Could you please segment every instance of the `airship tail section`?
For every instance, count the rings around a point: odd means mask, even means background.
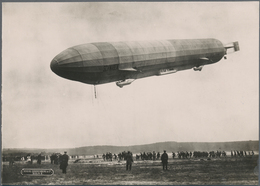
[[[236,40],[236,42],[233,42],[225,45],[226,53],[231,53],[236,52],[240,50],[239,44]]]

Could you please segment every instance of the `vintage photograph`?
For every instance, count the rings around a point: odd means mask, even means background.
[[[258,185],[259,125],[259,1],[218,2],[2,2],[2,167],[1,184],[6,185]]]

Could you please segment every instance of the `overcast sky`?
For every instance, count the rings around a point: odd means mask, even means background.
[[[93,3],[3,3],[2,8],[2,143],[4,148],[64,148],[100,145],[136,145],[167,141],[188,142],[216,142],[254,140],[259,139],[259,10],[259,2],[232,2],[197,3],[193,2],[185,3],[176,2],[170,3]],[[171,75],[157,76],[136,80],[132,84],[121,89],[112,83],[97,86],[97,100],[94,96],[94,86],[61,78],[52,72],[50,68],[50,62],[60,52],[70,47],[81,44],[94,42],[177,39],[196,39],[198,38],[217,38],[224,44],[235,41],[239,41],[240,51],[229,55],[227,60],[222,60],[216,64],[205,66],[201,72],[191,70],[181,71]]]

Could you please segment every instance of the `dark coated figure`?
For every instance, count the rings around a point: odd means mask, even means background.
[[[161,157],[161,159],[163,166],[163,170],[166,168],[167,171],[168,157],[168,153],[167,155],[166,150],[164,150],[164,152]]]
[[[41,164],[41,152],[37,157],[37,164]]]
[[[60,160],[59,159],[59,154],[55,153],[57,154],[54,154],[54,164],[58,165]]]
[[[54,164],[55,156],[54,152],[50,157],[51,161],[51,164]]]
[[[160,152],[158,152],[157,155],[157,159],[161,158],[160,157]]]
[[[12,166],[14,163],[14,156],[13,158],[12,153],[9,158],[9,166]]]
[[[133,159],[132,155],[130,151],[128,151],[128,153],[126,155],[126,170],[129,170],[127,169],[131,170]]]
[[[172,157],[174,160],[175,155],[174,151],[173,153],[172,151]]]
[[[68,165],[69,155],[68,157],[66,150],[62,156],[61,155],[60,164],[60,169],[62,169],[62,173],[66,174],[66,169]]]
[[[153,157],[153,161],[155,161],[156,157],[156,152],[154,150],[152,156]]]

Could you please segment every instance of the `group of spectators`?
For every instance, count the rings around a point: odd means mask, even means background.
[[[176,152],[172,152],[172,158],[186,159],[189,158],[215,158],[226,157],[227,155],[228,154],[224,151],[209,151],[211,152],[203,151],[195,151],[191,152],[185,151],[180,151]],[[155,151],[151,152],[140,152],[140,154],[136,154],[135,156],[136,160],[160,160],[161,156],[160,152],[156,152]],[[102,157],[104,161],[108,161],[117,160],[117,161],[126,160],[126,159],[128,152],[124,151],[117,154],[113,154],[110,152],[104,153],[102,156]],[[247,156],[254,155],[254,152],[252,151],[250,152],[249,150],[248,152],[244,151],[231,151],[231,157],[239,156],[239,157],[243,156]]]
[[[209,151],[211,152],[203,151],[199,151],[189,152],[185,151],[187,152],[180,151],[182,152],[177,152],[177,156],[179,159],[183,158],[192,158],[190,157],[199,158],[207,158],[207,157],[211,158],[215,158],[226,157],[227,155],[228,154],[224,151]],[[254,153],[252,150],[250,154],[250,151],[232,151],[231,149],[231,157],[235,157],[237,156],[241,157],[254,155]],[[173,159],[175,157],[175,153],[173,152],[172,151],[172,155]]]
[[[116,160],[120,161],[122,160],[126,160],[128,155],[128,152],[124,151],[122,152],[121,152],[117,154],[112,154],[111,152],[103,153],[102,157],[104,161],[109,161]],[[161,156],[159,151],[157,154],[154,150],[153,152],[143,152],[143,153],[141,152],[140,154],[136,154],[136,160],[142,159],[140,160],[156,160],[160,159]],[[129,151],[132,155],[133,156],[132,152]]]
[[[54,153],[50,156],[51,164],[56,164],[57,166],[60,162],[62,154],[60,153]]]
[[[213,157],[218,157],[223,156],[221,157],[226,157],[226,152],[224,151],[220,152],[222,151],[215,151],[217,152],[213,151],[208,152],[206,151],[196,151],[192,152],[194,153],[190,152],[185,151],[187,152],[180,151],[182,152],[177,152],[177,156],[179,159],[183,158],[181,159],[193,158],[191,157],[198,158],[205,158],[210,157],[215,158]],[[173,158],[175,157],[175,153],[173,151],[172,153]]]
[[[204,151],[200,151],[188,152],[180,151],[182,152],[177,152],[177,156],[179,159],[183,158],[190,158],[193,156],[194,158],[209,157],[226,157],[226,152],[224,151],[212,151],[208,152]],[[102,157],[104,161],[112,161],[114,157],[114,159],[119,161],[124,160],[126,161],[126,170],[131,170],[133,161],[133,156],[132,152],[128,151],[128,152],[124,151],[117,154],[119,155],[114,154],[114,156],[111,152],[103,153]],[[136,160],[139,160],[139,158],[142,160],[156,160],[161,159],[163,170],[167,170],[168,160],[168,155],[164,149],[164,153],[160,156],[160,152],[147,152],[140,153],[140,155],[136,154]],[[51,164],[56,164],[56,165],[60,164],[60,169],[62,169],[62,173],[66,173],[66,169],[68,165],[69,156],[65,153],[68,153],[65,151],[63,155],[59,153],[54,153],[50,156],[51,162]],[[252,151],[247,151],[249,152],[243,151],[233,151],[235,150],[231,151],[231,157],[235,157],[254,156],[254,152]],[[44,158],[45,157],[40,154],[36,157],[29,154],[26,156],[21,158],[20,160],[26,160],[32,164],[34,159],[37,159],[37,164],[41,164],[42,158]],[[9,160],[9,165],[13,165],[15,158],[15,157],[11,155],[11,156],[2,160]],[[174,159],[176,155],[175,152],[172,152],[172,158]]]
[[[3,161],[8,161],[9,163],[9,165],[13,165],[15,161],[26,161],[28,163],[33,164],[33,161],[36,160],[37,160],[37,164],[41,164],[42,160],[45,160],[45,157],[41,155],[41,153],[37,155],[26,154],[28,155],[22,156],[13,156],[11,153],[11,155],[7,157],[3,157]]]
[[[28,163],[33,164],[33,161],[36,160],[37,160],[37,164],[41,164],[43,159],[44,160],[45,160],[45,156],[41,156],[43,155],[41,153],[36,156],[34,155],[28,154],[25,156],[17,157],[19,156],[14,156],[11,154],[7,157],[3,157],[3,161],[9,161],[9,165],[11,166],[13,165],[15,161],[26,161]],[[68,165],[68,161],[69,157],[66,153],[65,151],[63,155],[59,153],[53,153],[50,157],[51,161],[51,165],[52,164],[60,165],[60,169],[62,169],[62,173],[66,173],[66,169]]]
[[[105,155],[105,152],[102,156],[103,160],[106,161],[112,161],[113,160],[113,156],[111,152],[107,152]],[[116,159],[117,158],[115,153],[114,155],[114,159]]]
[[[127,153],[126,151],[122,151],[124,152],[121,152],[117,154],[112,154],[111,152],[103,153],[102,157],[104,161],[109,161],[116,160],[120,161],[122,160],[126,160],[127,156],[128,156],[128,152],[129,152],[130,152],[132,156],[132,153],[133,152],[128,151]]]
[[[173,158],[185,159],[194,157],[195,158],[205,158],[226,157],[227,155],[228,154],[224,151],[209,151],[211,152],[203,151],[196,151],[192,152],[184,151],[172,152],[172,158],[175,159]],[[25,161],[29,163],[33,164],[33,161],[36,160],[38,164],[41,164],[42,160],[48,159],[48,156],[44,157],[41,153],[37,155],[33,154],[28,154],[24,156],[15,156],[11,154],[8,156],[4,156],[2,157],[3,161],[9,161],[10,166],[11,165],[16,161]],[[140,152],[140,154],[136,154],[135,156],[136,160],[158,160],[162,157],[161,156],[160,152],[156,152],[155,151],[151,152]],[[117,160],[117,161],[126,160],[128,152],[124,151],[117,154],[109,152],[103,154],[102,157],[104,161],[108,161]],[[231,157],[243,157],[252,156],[254,155],[254,151],[245,151],[231,150]],[[50,156],[51,164],[54,164],[59,165],[61,161],[61,158],[62,154],[60,153],[54,153]],[[96,158],[100,157],[98,155],[94,155],[95,159]],[[72,158],[76,157],[78,156],[72,156]]]
[[[50,156],[51,162],[51,164],[61,165],[59,167],[62,171],[62,173],[66,174],[66,169],[68,165],[69,156],[68,156],[66,151],[65,150],[64,154],[58,153],[54,153]]]
[[[142,160],[156,160],[160,159],[161,155],[160,156],[160,152],[157,152],[157,154],[154,150],[153,152],[149,152],[145,153],[147,152],[140,153],[140,155],[136,155],[136,159],[137,161],[140,157],[141,159]]]
[[[254,156],[254,151],[251,151],[251,154],[249,150],[248,152],[246,151],[231,151],[231,157],[233,157],[234,155],[234,157],[238,156],[239,157],[250,156]]]

